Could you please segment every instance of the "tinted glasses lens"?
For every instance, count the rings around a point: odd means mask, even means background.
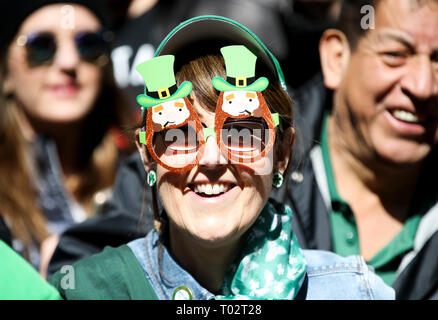
[[[52,34],[48,33],[37,33],[28,35],[26,45],[28,57],[28,60],[31,65],[36,65],[43,64],[50,61],[53,57],[56,51],[56,45],[55,40]]]
[[[195,129],[188,125],[186,125],[181,127],[163,130],[159,132],[155,132],[154,134],[152,143],[153,149],[156,155],[162,162],[171,167],[176,168],[181,168],[196,162],[196,158],[199,150],[199,141]]]
[[[75,39],[78,50],[82,59],[93,62],[95,61],[105,53],[106,49],[106,43],[103,37],[100,33],[86,32],[80,32],[76,34]]]
[[[243,120],[227,120],[224,124],[221,131],[221,141],[226,150],[234,156],[245,158],[252,158],[260,154],[264,149],[269,140],[269,127],[264,119],[248,119]]]

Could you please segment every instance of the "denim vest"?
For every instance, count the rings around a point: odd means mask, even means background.
[[[363,258],[359,256],[342,257],[330,252],[315,250],[303,250],[307,263],[307,277],[305,299],[310,300],[366,300],[379,299],[392,300],[395,296],[394,290],[383,282],[379,277],[374,274],[366,264]],[[180,266],[172,257],[165,246],[160,244],[158,233],[152,230],[146,237],[132,241],[128,245],[141,265],[159,300],[172,300],[177,289],[181,287],[187,288],[194,300],[206,300],[215,299],[214,295],[198,283],[195,278]],[[160,263],[159,260],[159,249],[160,245],[162,250]]]

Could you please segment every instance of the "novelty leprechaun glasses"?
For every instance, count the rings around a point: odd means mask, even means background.
[[[136,101],[143,107],[143,115],[146,110],[146,126],[140,133],[140,142],[146,145],[151,155],[160,165],[169,170],[176,171],[182,171],[189,170],[198,164],[206,149],[206,144],[209,137],[214,136],[217,146],[224,157],[234,163],[241,163],[250,164],[266,156],[273,146],[275,139],[275,129],[279,122],[279,115],[271,113],[261,92],[267,89],[269,82],[265,77],[255,78],[255,71],[256,55],[243,45],[234,45],[221,48],[221,52],[224,58],[226,68],[227,80],[215,76],[212,80],[213,87],[220,92],[218,101],[216,106],[214,127],[207,128],[203,126],[197,114],[188,97],[192,91],[193,86],[190,81],[185,81],[177,87],[173,67],[175,57],[171,55],[166,55],[153,58],[140,64],[136,68],[145,81],[146,88],[145,93],[138,96]]]
[[[206,152],[206,140],[213,137],[222,155],[232,164],[250,164],[266,156],[274,144],[276,134],[275,129],[280,123],[278,113],[269,114],[269,118],[261,117],[248,117],[242,118],[220,117],[221,113],[216,114],[214,123],[220,126],[210,127],[204,127],[197,116],[192,115],[192,119],[181,125],[168,125],[159,130],[154,124],[152,117],[155,110],[149,107],[146,122],[146,127],[140,131],[140,142],[146,145],[150,154],[158,164],[170,171],[184,171],[189,170],[198,165],[200,160]]]

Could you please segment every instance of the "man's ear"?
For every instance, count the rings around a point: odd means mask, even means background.
[[[350,55],[350,49],[348,41],[344,33],[339,30],[333,29],[328,29],[323,34],[319,43],[319,48],[322,71],[323,73],[325,86],[331,90],[335,90],[339,87],[340,83],[349,61]]]
[[[274,171],[280,171],[283,175],[286,170],[291,159],[292,151],[293,144],[295,139],[295,128],[290,127],[283,130],[282,138],[278,140],[278,144],[275,149],[275,160]]]
[[[135,141],[137,149],[141,156],[142,162],[146,172],[148,172],[152,169],[156,169],[156,165],[153,159],[150,155],[147,148],[145,144],[140,143],[139,136],[140,130],[142,130],[138,128],[135,132]]]

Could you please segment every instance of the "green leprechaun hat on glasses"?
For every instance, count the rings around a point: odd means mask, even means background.
[[[145,93],[137,96],[137,102],[142,108],[142,119],[145,119],[146,111],[153,107],[161,105],[161,109],[164,109],[163,105],[170,101],[182,99],[187,99],[187,96],[191,93],[193,86],[191,82],[185,81],[177,88],[174,70],[174,65],[175,57],[172,55],[164,55],[162,56],[153,58],[138,65],[135,69],[139,72],[145,83]],[[176,123],[183,121],[190,116],[191,111],[187,109],[187,106],[185,101],[179,109],[179,111],[186,110],[178,115],[175,108],[169,108],[173,109],[161,116],[158,123],[154,123],[153,117],[149,114],[148,118],[152,127],[157,126],[164,128],[170,122]],[[139,136],[140,142],[146,144],[147,136],[146,130],[141,130]],[[158,114],[163,113],[159,110]],[[174,119],[173,122],[170,118]]]
[[[212,82],[213,86],[219,91],[256,91],[260,92],[266,89],[269,83],[268,78],[262,77],[256,79],[255,72],[257,56],[249,50],[246,46],[240,45],[233,45],[225,47],[220,50],[225,60],[226,72],[227,77],[226,81],[220,77],[213,77]]]
[[[169,101],[187,97],[191,92],[193,87],[190,81],[185,81],[177,88],[174,71],[174,65],[175,57],[172,55],[163,55],[165,56],[156,57],[140,64],[135,68],[139,72],[145,83],[145,94],[141,94],[137,96],[137,102],[143,107],[142,115],[147,108]]]

